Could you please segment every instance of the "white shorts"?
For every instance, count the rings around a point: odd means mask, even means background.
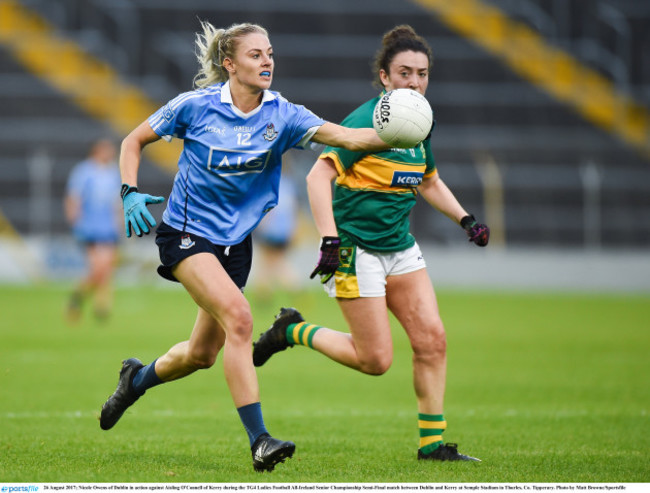
[[[419,246],[416,242],[412,247],[402,251],[384,253],[365,250],[359,246],[351,247],[340,247],[340,265],[334,276],[323,286],[330,297],[350,298],[369,297],[382,297],[386,295],[386,280],[388,276],[404,274],[427,268]]]

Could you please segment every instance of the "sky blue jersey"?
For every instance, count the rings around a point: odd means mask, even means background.
[[[163,218],[164,222],[179,230],[194,233],[220,245],[233,245],[239,243],[255,228],[266,212],[277,206],[282,154],[293,147],[303,147],[325,121],[302,106],[290,103],[276,92],[264,90],[262,103],[247,115],[233,105],[229,82],[180,94],[147,119],[151,127],[159,136],[169,140],[174,137],[184,140],[184,147],[179,159],[178,170]]]
[[[73,226],[73,231],[78,240],[92,242],[116,242],[119,238],[119,231],[121,217],[120,208],[119,192],[121,181],[119,170],[116,164],[104,166],[91,159],[86,159],[75,166],[68,179],[67,186],[67,194],[78,199],[80,208],[78,217]]]

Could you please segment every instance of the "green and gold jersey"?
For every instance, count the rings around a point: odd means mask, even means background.
[[[401,251],[412,246],[415,241],[410,232],[409,214],[416,201],[417,187],[425,177],[432,177],[437,171],[428,139],[416,147],[409,149],[392,149],[377,153],[355,152],[340,148],[326,147],[320,157],[333,159],[338,173],[335,185],[333,204],[337,228],[341,237],[348,237],[364,249],[383,252]],[[353,128],[372,128],[372,115],[379,96],[362,105],[345,118],[341,125]]]

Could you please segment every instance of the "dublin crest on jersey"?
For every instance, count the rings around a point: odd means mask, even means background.
[[[268,141],[272,141],[278,136],[278,132],[276,131],[273,123],[269,123],[266,127],[265,133],[263,135],[264,139]]]

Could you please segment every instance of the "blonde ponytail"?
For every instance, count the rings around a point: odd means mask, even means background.
[[[200,67],[198,72],[194,78],[194,87],[199,88],[204,88],[219,82],[228,81],[229,75],[223,64],[225,59],[234,57],[237,44],[237,39],[252,33],[260,33],[268,37],[268,32],[261,26],[248,23],[234,24],[227,29],[218,29],[206,21],[201,21],[202,33],[196,33],[196,39],[197,57]]]

